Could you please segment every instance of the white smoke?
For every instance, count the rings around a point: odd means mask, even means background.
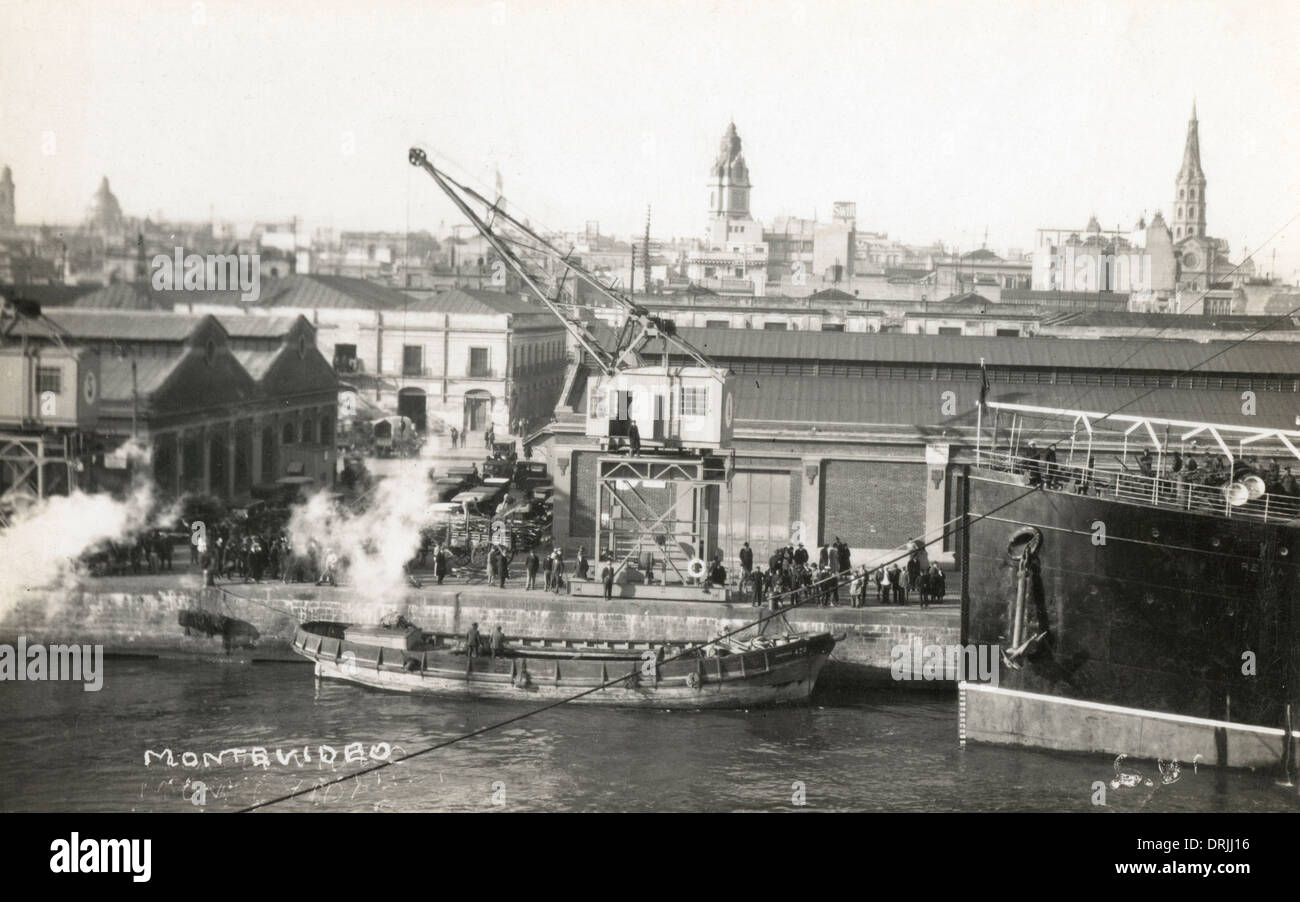
[[[80,571],[78,558],[101,543],[125,541],[140,529],[173,515],[172,511],[157,511],[154,487],[146,467],[140,465],[149,460],[149,449],[144,443],[133,440],[124,448],[129,462],[138,467],[128,496],[119,499],[105,493],[90,494],[77,490],[68,495],[47,497],[16,513],[8,527],[0,531],[0,620],[33,589],[71,587],[76,583]]]
[[[364,510],[357,512],[337,507],[327,493],[319,493],[293,509],[288,527],[295,554],[306,555],[311,542],[316,542],[322,562],[331,552],[346,564],[346,571],[341,563],[337,573],[340,583],[348,585],[361,600],[372,603],[390,603],[401,596],[407,585],[403,567],[418,552],[421,528],[428,520],[430,483],[425,473],[407,469],[397,475],[379,480],[366,500]]]

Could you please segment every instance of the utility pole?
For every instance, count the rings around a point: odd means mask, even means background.
[[[645,230],[643,250],[643,261],[645,292],[648,296],[651,292],[650,236],[651,207],[647,204],[647,210]]]
[[[132,421],[131,431],[132,439],[137,438],[138,400],[138,391],[137,364],[134,357],[131,362],[132,390]]]

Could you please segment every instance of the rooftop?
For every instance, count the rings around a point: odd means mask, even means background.
[[[923,365],[977,365],[983,358],[989,367],[1077,368],[1110,371],[1115,369],[1213,373],[1300,374],[1300,359],[1293,344],[1252,341],[1246,344],[1165,340],[1100,339],[1088,340],[1042,337],[1006,337],[869,333],[681,328],[678,335],[716,361],[735,358],[830,360],[913,363]],[[648,354],[663,353],[659,341],[651,341],[645,349]]]

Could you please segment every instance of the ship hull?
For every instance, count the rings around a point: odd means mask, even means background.
[[[1296,563],[1300,558],[1300,530],[1293,525],[1234,520],[1172,508],[1143,507],[1104,498],[1038,490],[973,471],[969,483],[969,520],[963,560],[967,581],[963,610],[963,642],[1013,648],[1019,574],[1007,542],[1016,531],[1031,526],[1041,535],[1038,578],[1026,580],[1021,638],[1043,634],[1024,655],[1000,667],[996,686],[967,684],[962,687],[962,732],[965,739],[1072,751],[1109,753],[1255,767],[1283,762],[1288,708],[1297,709],[1296,675],[1300,672]]]

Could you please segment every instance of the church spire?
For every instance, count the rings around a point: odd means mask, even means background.
[[[1206,179],[1201,165],[1196,105],[1194,99],[1191,118],[1188,125],[1182,164],[1176,178],[1175,201],[1173,205],[1172,236],[1175,242],[1194,237],[1204,237],[1206,233]]]
[[[1182,165],[1179,175],[1180,181],[1184,178],[1204,179],[1204,174],[1201,167],[1199,145],[1198,124],[1195,101],[1194,100],[1191,119],[1189,120]]]

